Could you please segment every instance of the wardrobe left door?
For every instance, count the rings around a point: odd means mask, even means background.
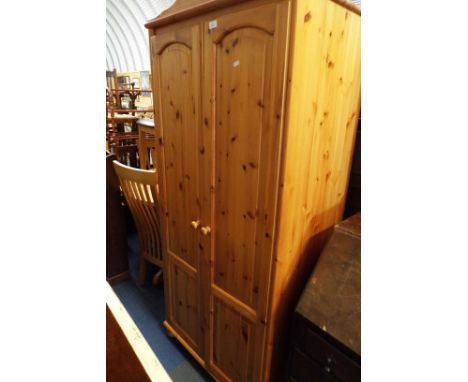
[[[166,324],[191,353],[202,362],[203,354],[203,338],[201,331],[202,311],[200,277],[200,240],[201,216],[200,173],[199,168],[203,165],[200,161],[201,120],[200,107],[200,25],[186,25],[181,27],[171,26],[170,30],[155,31],[155,35],[151,36],[151,50],[153,70],[153,85],[157,147],[157,165],[159,184],[159,201],[162,212],[164,267],[164,289],[166,305]]]

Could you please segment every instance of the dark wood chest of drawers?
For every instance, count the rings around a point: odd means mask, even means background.
[[[333,234],[324,249],[297,305],[294,315],[293,330],[290,349],[287,380],[298,382],[331,381],[361,381],[360,360],[361,349],[360,342],[360,214],[357,214],[335,226]]]

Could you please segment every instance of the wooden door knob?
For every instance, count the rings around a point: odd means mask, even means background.
[[[202,226],[201,231],[203,235],[207,235],[211,232],[211,228],[208,226],[204,227],[203,228]]]
[[[197,221],[193,221],[192,220],[191,225],[193,229],[197,229],[200,225],[201,221],[200,223],[200,220],[195,220]]]

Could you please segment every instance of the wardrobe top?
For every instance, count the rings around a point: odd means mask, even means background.
[[[146,28],[150,29],[166,25],[205,13],[213,11],[220,8],[244,2],[245,0],[176,0],[174,4],[155,18],[148,21],[145,25]],[[326,1],[332,1],[360,15],[361,13],[360,7],[349,0],[323,0]]]

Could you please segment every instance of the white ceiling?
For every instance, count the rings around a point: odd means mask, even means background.
[[[118,72],[124,72],[150,70],[149,55],[148,33],[144,25],[149,20],[155,17],[174,3],[176,0],[106,0],[106,66],[107,70],[117,69]]]

